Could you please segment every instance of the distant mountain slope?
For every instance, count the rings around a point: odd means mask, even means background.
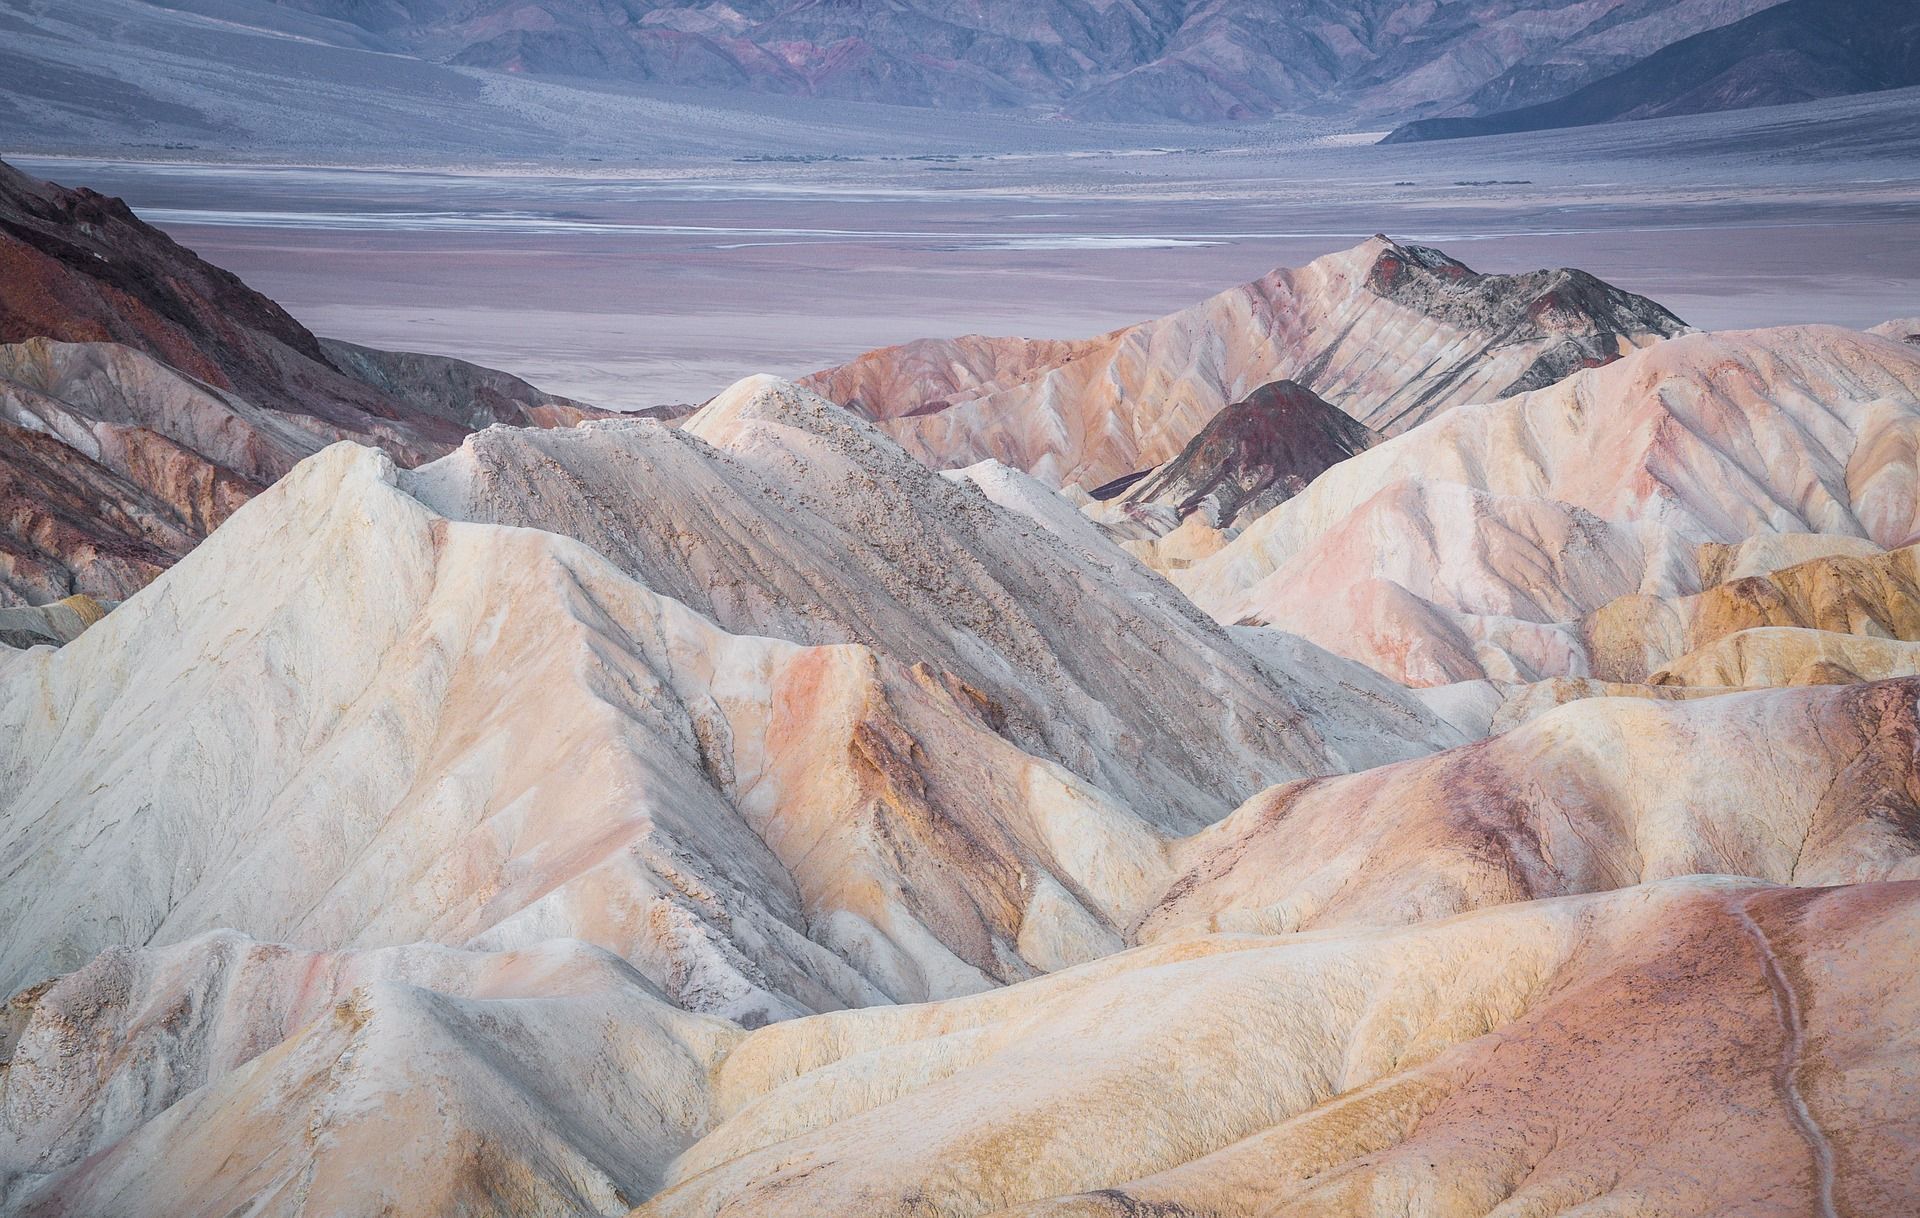
[[[1920,84],[1920,7],[1909,0],[1790,0],[1733,24],[1701,33],[1663,48],[1632,66],[1556,100],[1481,117],[1424,119],[1398,127],[1384,142],[1399,143],[1591,125],[1598,123],[1777,105]]]
[[[961,6],[929,0],[871,3],[746,0],[721,5],[666,0],[278,0],[281,8],[359,27],[399,50],[444,63],[545,75],[615,79],[945,108],[1046,107],[1089,118],[1218,121],[1330,108],[1385,115],[1435,113],[1538,58],[1615,64],[1754,10],[1766,0],[1304,0],[1281,6],[1238,0],[983,0]],[[199,11],[233,8],[244,0],[174,0]]]
[[[1553,100],[1624,69],[1668,45],[1701,32],[1729,24],[1776,4],[1781,0],[1717,0],[1689,5],[1660,0],[1640,0],[1614,7],[1587,28],[1579,39],[1532,53],[1480,87],[1453,113],[1485,115]]]

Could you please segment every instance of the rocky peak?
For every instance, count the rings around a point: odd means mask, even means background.
[[[1161,502],[1174,507],[1182,516],[1203,509],[1217,528],[1256,517],[1299,492],[1325,469],[1375,444],[1382,437],[1296,381],[1282,379],[1265,385],[1218,413],[1185,447],[1177,457],[1133,486],[1126,498],[1129,503]]]

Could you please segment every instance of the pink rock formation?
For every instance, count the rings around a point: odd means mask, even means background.
[[[1670,316],[1573,272],[1495,278],[1384,239],[1091,343],[966,340],[873,354],[816,380],[856,409],[772,378],[749,378],[682,422],[597,418],[482,368],[325,342],[101,198],[0,174],[0,269],[39,293],[0,301],[0,580],[10,601],[82,585],[133,594],[0,609],[0,1216],[639,1214],[640,1218],[1654,1215],[1892,1215],[1920,1211],[1920,696],[1920,671],[1920,351],[1886,337],[1819,327],[1671,338]],[[1135,475],[1107,501],[1047,485]]]
[[[1664,308],[1575,271],[1541,271],[1520,275],[1480,275],[1439,252],[1378,238],[1296,270],[1281,270],[1174,314],[1075,344],[971,338],[885,349],[802,382],[870,416],[919,458],[940,469],[995,458],[1053,485],[1095,486],[1169,460],[1221,409],[1275,380],[1294,379],[1376,430],[1394,435],[1457,404],[1490,399],[1550,384],[1578,368],[1602,363],[1684,328]]]
[[[1334,467],[1303,492],[1253,523],[1221,552],[1174,576],[1195,601],[1224,621],[1284,622],[1322,645],[1405,681],[1428,684],[1481,676],[1523,680],[1590,671],[1576,620],[1625,595],[1686,596],[1701,589],[1700,543],[1737,543],[1772,533],[1820,533],[1891,548],[1905,544],[1917,529],[1915,439],[1920,432],[1920,357],[1909,347],[1835,327],[1802,327],[1676,338],[1539,391],[1491,404],[1460,408]]]
[[[1915,1060],[1906,1028],[1920,1008],[1920,988],[1902,962],[1920,945],[1919,884],[1794,891],[1697,877],[1597,896],[1510,906],[1391,933],[1284,937],[1224,936],[1152,947],[1004,992],[937,1006],[830,1016],[760,1030],[731,1053],[717,1072],[718,1126],[676,1162],[667,1190],[635,1212],[645,1218],[759,1214],[1075,1216],[1190,1214],[1463,1216],[1581,1206],[1684,1214],[1901,1213],[1920,1199],[1913,1159]]]
[[[1178,844],[1174,857],[1182,873],[1136,929],[1142,942],[1208,931],[1275,932],[1420,921],[1496,904],[1627,887],[1640,882],[1701,873],[1736,874],[1782,883],[1814,885],[1920,878],[1919,682],[1908,680],[1673,701],[1601,697],[1571,702],[1489,741],[1365,773],[1288,784],[1266,792],[1217,825]]]

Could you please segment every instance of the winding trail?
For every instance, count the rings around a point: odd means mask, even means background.
[[[1821,1218],[1838,1218],[1834,1202],[1834,1157],[1832,1147],[1809,1110],[1796,1080],[1804,1044],[1804,1030],[1799,1000],[1765,932],[1751,916],[1744,901],[1736,908],[1742,925],[1756,945],[1780,1023],[1787,1036],[1775,1072],[1776,1085],[1786,1103],[1789,1118],[1812,1153],[1815,1171],[1816,1213]]]

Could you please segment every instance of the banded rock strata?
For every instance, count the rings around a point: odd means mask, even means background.
[[[1237,297],[1091,344],[967,340],[873,355],[820,379],[859,411],[771,377],[742,381],[677,425],[577,417],[499,373],[313,340],[236,294],[237,322],[166,309],[240,290],[187,259],[158,287],[132,262],[46,298],[103,326],[0,344],[15,445],[1,465],[16,553],[50,556],[38,580],[125,581],[129,599],[0,608],[0,700],[0,1215],[780,1215],[1048,1216],[1908,1213],[1920,1207],[1915,955],[1920,916],[1920,582],[1915,555],[1920,353],[1896,339],[1815,327],[1654,339],[1678,325],[1578,276],[1478,277],[1440,254],[1377,242]],[[297,396],[331,376],[408,407],[337,443]],[[89,241],[130,222],[96,199],[55,195]],[[1095,501],[1062,464],[1146,475]],[[181,336],[210,346],[215,383],[160,350]],[[980,429],[931,469],[924,437]],[[1166,357],[1167,380],[1118,375]]]
[[[1220,410],[1273,380],[1293,379],[1382,433],[1397,434],[1453,406],[1533,389],[1685,329],[1666,309],[1577,271],[1540,271],[1517,275],[1481,275],[1437,251],[1376,237],[1351,250],[1272,274],[1160,319],[1073,344],[992,339],[928,340],[873,352],[801,383],[876,421],[916,456],[937,468],[965,466],[991,457],[1053,485],[1093,487],[1170,460]],[[917,374],[928,367],[951,369],[928,382]]]

